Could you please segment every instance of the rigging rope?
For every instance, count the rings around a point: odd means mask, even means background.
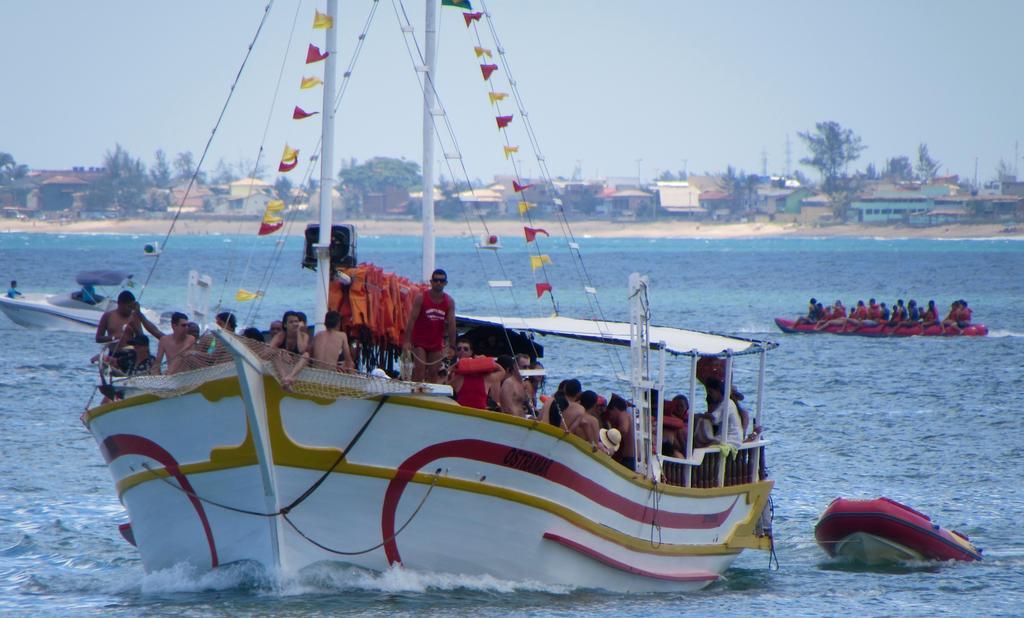
[[[232,83],[227,96],[198,162],[163,240],[160,244],[160,248],[165,248],[193,188],[196,184],[200,172],[228,108],[244,70],[270,13],[274,0],[269,0],[265,7],[264,12],[240,66]],[[162,251],[156,254],[139,294],[140,301],[161,258]]]

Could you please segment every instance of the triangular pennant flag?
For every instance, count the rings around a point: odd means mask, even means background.
[[[513,188],[515,192],[522,192],[529,188],[533,186],[532,184],[520,185],[517,181],[513,181]]]
[[[441,6],[448,6],[465,10],[472,10],[470,0],[442,0]]]
[[[266,208],[266,212],[270,213],[273,212],[281,212],[284,208],[284,200],[273,200],[268,202]]]
[[[530,256],[531,269],[534,270],[541,267],[546,264],[552,264],[551,260],[549,256],[545,254],[542,255]]]
[[[324,84],[322,80],[316,77],[302,77],[300,84],[300,89],[310,89],[319,85]]]
[[[520,201],[518,204],[519,215],[525,215],[529,209],[533,208],[537,205],[524,201]]]
[[[253,300],[262,296],[262,292],[250,292],[244,289],[239,289],[236,293],[235,299],[239,302],[245,302]]]
[[[504,100],[508,95],[507,93],[499,92],[489,92],[488,95],[491,103],[495,104],[499,101]]]
[[[535,239],[537,234],[542,234],[546,236],[550,236],[548,232],[545,229],[539,228],[524,227],[526,242],[533,242]]]
[[[511,122],[514,116],[510,115],[506,115],[504,116],[497,116],[496,119],[497,127],[500,129],[506,128]]]
[[[284,223],[280,218],[274,217],[275,221],[268,222],[264,220],[262,221],[258,232],[258,236],[268,235],[277,231],[283,227]]]
[[[295,105],[293,113],[293,119],[300,120],[315,115],[320,113],[316,111],[312,112],[307,112],[300,107]]]
[[[514,153],[518,153],[520,147],[516,146],[503,146],[504,154],[506,159],[510,158],[510,155]]]
[[[294,160],[290,162],[284,161],[280,162],[278,170],[280,172],[289,172],[296,168],[298,161]]]
[[[477,58],[484,56],[491,58],[492,54],[491,50],[479,46],[475,46],[474,51]]]
[[[291,162],[297,160],[299,152],[297,150],[290,148],[286,143],[281,159],[282,162]]]
[[[463,15],[467,28],[471,25],[471,22],[480,20],[483,14],[482,12],[466,12],[468,13],[463,13]]]
[[[489,79],[493,72],[497,70],[498,66],[495,64],[482,64],[480,66],[484,81]]]
[[[543,295],[545,291],[551,294],[552,288],[551,283],[537,283],[536,286],[537,298],[539,298]]]
[[[333,18],[326,14],[322,13],[318,10],[316,10],[313,25],[313,29],[328,29],[333,27]]]
[[[322,61],[329,56],[329,52],[323,52],[316,46],[310,43],[307,51],[306,64],[311,64]]]

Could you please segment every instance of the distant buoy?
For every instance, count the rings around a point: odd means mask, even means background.
[[[480,241],[475,245],[479,249],[485,249],[496,250],[502,248],[500,238],[496,235],[489,235],[485,234],[480,237]]]
[[[155,242],[145,244],[143,249],[144,255],[149,256],[156,256],[160,254],[159,244]]]

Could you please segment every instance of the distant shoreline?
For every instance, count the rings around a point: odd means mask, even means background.
[[[909,238],[931,239],[1024,238],[1024,228],[1007,233],[1002,224],[953,224],[921,228],[898,225],[885,226],[852,224],[821,226],[769,223],[718,223],[673,221],[669,220],[649,222],[612,222],[604,220],[570,221],[573,235],[577,237],[667,239],[733,239],[787,237],[806,238],[816,237]],[[0,219],[0,232],[13,233],[165,235],[170,227],[170,221],[137,219],[60,222]],[[230,221],[182,219],[176,223],[174,233],[183,235],[234,234],[257,234],[258,221]],[[420,236],[420,222],[411,220],[348,220],[362,236]],[[489,233],[505,239],[522,237],[523,223],[510,220],[494,220],[487,223]],[[437,220],[434,233],[440,237],[464,237],[472,235],[464,221]],[[563,235],[561,224],[556,221],[534,221],[533,227],[545,229],[555,236]],[[305,227],[304,223],[292,227],[290,235],[301,235]],[[482,224],[473,221],[473,235],[483,234]]]

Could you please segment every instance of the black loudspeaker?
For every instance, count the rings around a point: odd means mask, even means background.
[[[356,232],[353,225],[340,224],[332,226],[330,245],[330,259],[332,267],[353,267],[357,264],[356,253]],[[316,224],[309,224],[305,231],[305,246],[302,267],[317,271],[317,258],[314,246],[319,242],[320,225]]]

